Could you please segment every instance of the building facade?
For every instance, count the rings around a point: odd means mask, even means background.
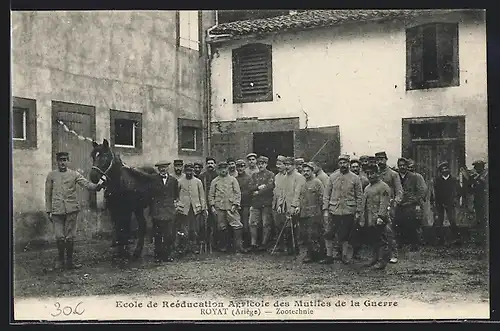
[[[307,129],[326,132],[328,128],[336,128],[338,143],[326,148],[336,148],[353,156],[370,155],[383,150],[387,152],[390,165],[395,165],[397,158],[401,155],[415,159],[418,171],[428,178],[435,176],[437,162],[447,160],[451,163],[453,174],[458,175],[460,167],[470,166],[474,159],[486,159],[488,144],[486,50],[486,33],[485,12],[481,10],[312,10],[277,17],[224,23],[208,31],[212,50],[211,65],[211,115],[213,131],[230,126],[234,129],[247,126],[251,120],[256,131],[290,131],[290,118],[294,118],[294,136]],[[314,141],[308,156],[313,155],[323,144]],[[258,123],[273,121],[272,128],[266,128]],[[306,144],[314,140],[307,137]],[[222,129],[221,134],[230,135]],[[297,137],[290,142],[297,143]],[[276,139],[282,146],[283,141]]]
[[[91,166],[91,143],[85,137],[101,142],[107,138],[115,152],[120,154],[124,162],[130,165],[152,165],[160,159],[201,160],[206,153],[208,119],[207,114],[205,30],[215,24],[215,13],[210,11],[167,11],[43,12],[12,12],[12,68],[13,204],[15,241],[23,241],[50,236],[49,224],[40,214],[45,214],[44,197],[44,186],[47,173],[55,167],[55,152],[62,150],[70,152],[70,166],[86,176]],[[90,194],[82,190],[79,194],[83,206],[81,228],[84,233],[93,233],[106,227],[98,211],[102,203],[102,193]]]

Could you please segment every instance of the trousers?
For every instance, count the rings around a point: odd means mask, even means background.
[[[68,239],[73,239],[76,237],[78,212],[73,212],[68,214],[56,215],[52,215],[51,218],[53,223],[55,236],[55,240]]]

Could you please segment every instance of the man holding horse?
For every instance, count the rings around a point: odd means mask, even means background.
[[[69,153],[65,152],[60,152],[56,154],[57,170],[51,171],[46,178],[45,187],[45,193],[46,211],[48,216],[54,227],[58,254],[54,269],[60,269],[64,266],[68,269],[80,268],[82,266],[73,262],[74,243],[77,227],[77,218],[80,208],[77,196],[76,184],[92,191],[99,191],[103,185],[103,181],[100,181],[96,184],[92,183],[78,172],[68,168],[67,165],[69,161]]]

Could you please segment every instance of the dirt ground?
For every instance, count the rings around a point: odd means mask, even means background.
[[[404,251],[400,253],[400,261],[383,271],[369,271],[361,266],[370,259],[369,251],[362,251],[362,261],[349,265],[337,264],[331,265],[305,264],[288,256],[271,256],[267,253],[245,255],[216,253],[209,255],[186,256],[182,260],[157,266],[152,262],[152,244],[146,244],[144,258],[124,270],[112,265],[110,242],[102,240],[88,243],[79,243],[75,249],[78,260],[84,266],[80,270],[57,273],[47,271],[56,257],[56,249],[49,248],[16,253],[14,257],[14,297],[19,298],[50,296],[54,297],[116,294],[173,295],[195,295],[207,294],[229,298],[264,296],[341,295],[359,296],[370,295],[397,295],[404,298],[430,303],[438,301],[470,299],[477,302],[489,302],[489,288],[488,255],[483,249],[469,245],[447,248],[425,247],[421,252],[415,253]]]

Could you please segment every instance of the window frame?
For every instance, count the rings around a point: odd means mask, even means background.
[[[459,35],[459,22],[433,22],[409,27],[405,28],[406,46],[406,91],[460,86]],[[435,31],[436,63],[437,79],[426,79],[425,74],[425,65],[424,56],[425,52],[424,37],[424,31],[432,27]],[[444,36],[446,29],[453,34],[450,41],[452,54],[446,54],[452,58],[450,63],[452,67],[450,71],[453,76],[450,80],[445,78],[444,66],[441,62],[445,55],[445,51],[441,49]]]
[[[110,109],[110,143],[113,148],[118,151],[127,154],[142,154],[142,113],[137,112],[123,111],[112,109]],[[116,120],[128,120],[134,122],[132,136],[134,145],[119,145],[115,144],[116,126]]]
[[[182,118],[178,118],[178,155],[195,156],[203,156],[203,129],[202,120],[195,120]],[[196,149],[183,148],[182,143],[182,131],[184,127],[189,127],[195,129],[194,133],[195,137],[194,144]]]
[[[176,13],[176,29],[177,33],[176,38],[176,46],[179,48],[187,49],[201,53],[202,47],[202,30],[201,11],[178,10]],[[197,41],[191,39],[191,35],[189,30],[188,39],[181,37],[181,12],[196,12],[197,14],[196,25],[197,23]],[[192,42],[197,44],[197,48],[190,47]],[[188,45],[182,45],[181,40],[187,41]],[[188,27],[191,23],[191,20],[188,21]]]
[[[273,101],[273,75],[272,52],[272,45],[260,43],[251,43],[232,50],[232,79],[233,99],[233,103],[247,103],[268,102]],[[261,51],[265,57],[267,67],[268,83],[267,91],[265,95],[257,95],[243,96],[241,84],[241,55],[250,52],[254,52],[257,50]]]
[[[24,139],[14,138],[14,134],[13,123],[12,123],[10,128],[12,133],[11,135],[14,149],[37,149],[37,121],[36,100],[32,99],[17,97],[12,98],[11,112],[11,116],[12,122],[14,119],[13,115],[14,113],[14,108],[18,108],[23,109],[23,123]]]

